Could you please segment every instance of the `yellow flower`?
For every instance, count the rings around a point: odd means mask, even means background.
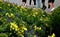
[[[34,28],[38,27],[36,26],[35,24]]]
[[[55,34],[53,32],[52,37],[55,37]]]
[[[13,28],[12,28],[13,30],[15,29]]]
[[[1,6],[0,8],[2,8]]]
[[[27,28],[24,28],[25,31],[27,31]]]
[[[11,26],[14,27],[15,29],[18,28],[17,24],[14,22],[13,22],[9,24],[13,25]]]
[[[12,25],[9,27],[12,28]]]
[[[19,5],[16,7],[21,7]]]
[[[20,7],[23,9],[26,7],[22,6]]]
[[[32,16],[36,17],[36,15],[34,13]]]
[[[48,24],[46,24],[46,27],[48,27]]]
[[[34,27],[36,31],[37,27],[37,26],[35,25]]]
[[[24,37],[24,35],[20,34],[19,33],[20,37]]]
[[[11,22],[10,24],[13,26],[15,24]]]
[[[44,19],[40,18],[41,21]]]
[[[11,17],[9,14],[8,17]]]
[[[34,13],[37,15],[38,13],[39,12]]]
[[[38,29],[41,30],[41,27]]]
[[[24,31],[25,30],[20,31],[23,33]]]
[[[33,8],[33,10],[36,10],[36,8]]]
[[[20,35],[23,37],[24,37],[24,35]]]
[[[33,36],[36,37],[36,35]]]
[[[6,15],[9,15],[9,13],[6,13]]]
[[[10,6],[10,4],[7,5]]]
[[[19,34],[22,32],[18,31],[18,35]]]
[[[18,29],[15,29],[15,31],[18,31]]]
[[[14,17],[14,15],[15,14],[11,13],[11,17]]]
[[[19,27],[18,30],[19,32]]]
[[[55,36],[54,32],[51,36],[47,36],[50,37],[55,37]]]

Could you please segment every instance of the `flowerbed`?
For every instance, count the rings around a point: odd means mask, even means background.
[[[46,35],[46,30],[47,32],[46,27],[50,27],[50,31],[51,30],[53,29],[52,24],[53,21],[51,19],[51,14],[53,16],[54,10],[52,13],[48,14],[44,11],[43,11],[40,9],[36,10],[36,8],[26,8],[22,6],[17,6],[17,5],[4,2],[0,2],[0,34],[1,32],[0,36],[3,37],[5,36],[5,37],[45,37]],[[4,36],[1,36],[2,32],[4,35]],[[56,36],[54,34],[51,36]],[[55,23],[54,21],[53,25]],[[59,8],[60,8],[60,7],[59,6]],[[58,10],[59,10],[59,9],[58,8]],[[56,10],[55,9],[55,11],[56,11]],[[53,18],[54,17],[52,17],[52,18]],[[6,33],[6,36],[5,35]]]

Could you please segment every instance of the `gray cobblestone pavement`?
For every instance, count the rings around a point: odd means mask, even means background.
[[[22,5],[24,4],[20,1],[22,0],[3,0],[5,1],[9,1],[10,3],[14,3],[18,5]],[[60,7],[60,0],[55,0],[55,3],[54,4],[56,9],[59,5]],[[38,5],[30,5],[29,4],[29,0],[27,0],[27,5],[29,5],[29,6],[27,7],[36,7]],[[46,0],[45,3],[48,8],[48,0]],[[50,9],[47,8],[46,11],[49,12],[50,12]],[[42,3],[41,6],[42,8]],[[41,0],[40,1],[41,3]]]

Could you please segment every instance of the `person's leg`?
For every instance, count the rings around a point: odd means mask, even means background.
[[[53,11],[54,10],[54,0],[50,0],[48,1],[48,5],[50,5],[48,6],[49,8],[51,8],[51,11]],[[50,7],[49,6],[50,6]]]
[[[54,0],[49,0],[48,2],[48,6],[49,4],[51,9],[52,8],[54,7]]]
[[[25,7],[26,5],[26,0],[25,0],[24,5]]]
[[[42,0],[42,9],[45,10],[46,8],[45,4],[45,0]]]
[[[51,0],[48,0],[48,8],[52,7],[51,6]]]
[[[54,8],[54,1],[56,0],[53,0],[52,3],[52,8]]]
[[[34,5],[36,5],[36,0],[32,0],[34,1]]]
[[[42,0],[42,4],[44,7],[45,3],[45,0]]]
[[[30,6],[31,4],[31,0],[30,1]]]
[[[39,9],[41,5],[40,3],[40,0],[37,0],[38,6]]]
[[[26,6],[26,0],[22,0],[23,3],[24,1],[24,6]]]
[[[50,8],[50,3],[48,3],[48,8]]]
[[[34,5],[36,5],[36,0],[32,0],[34,1]]]

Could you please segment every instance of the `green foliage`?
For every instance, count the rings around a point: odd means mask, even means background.
[[[8,35],[4,33],[0,33],[0,37],[8,37]]]
[[[40,27],[41,27],[43,31],[42,31],[42,35],[38,35],[41,36],[43,36],[43,32],[44,34],[43,30],[44,31],[46,30],[44,29],[46,24],[45,22],[48,21],[44,19],[47,17],[47,13],[43,11],[40,9],[36,10],[36,8],[26,8],[22,6],[21,7],[19,6],[14,5],[16,4],[12,4],[4,2],[0,2],[1,6],[0,4],[0,17],[1,15],[0,20],[0,32],[3,33],[7,32],[8,36],[11,37],[16,36],[17,37],[21,36],[25,36],[25,32],[28,31],[27,34],[29,37],[33,36],[31,37],[33,37],[36,32],[37,32],[34,27],[36,25],[37,26],[37,30],[39,30],[39,26]],[[35,32],[32,32],[32,34],[29,32],[32,30]],[[41,31],[37,31],[39,32]],[[44,21],[44,20],[45,20],[46,21]],[[39,33],[39,34],[40,34],[41,33]],[[32,36],[29,36],[30,35]]]
[[[53,11],[52,10],[52,14],[50,14],[50,24],[53,28],[58,29],[60,29],[60,6],[57,8]]]
[[[50,14],[48,14],[44,11],[43,11],[40,9],[35,10],[37,9],[35,8],[26,8],[23,6],[17,6],[17,5],[4,2],[0,2],[0,31],[1,33],[5,33],[8,34],[8,37],[24,37],[25,36],[32,37],[36,35],[37,36],[38,35],[40,37],[44,37],[45,35],[45,31],[47,26],[50,27],[54,27],[57,23],[59,27],[60,19],[60,13],[59,15],[60,11],[59,12],[60,8],[60,7],[59,7]],[[51,25],[55,24],[54,25],[54,26]],[[31,32],[31,30],[32,30],[32,31]],[[1,35],[1,34],[0,33],[0,35]]]
[[[50,31],[54,31],[50,33],[55,33],[56,37],[58,37],[60,33],[60,6],[57,8],[49,14],[49,19],[50,17],[49,21],[48,25],[49,24],[51,29],[50,30]],[[57,36],[57,34],[58,34],[58,35]]]

